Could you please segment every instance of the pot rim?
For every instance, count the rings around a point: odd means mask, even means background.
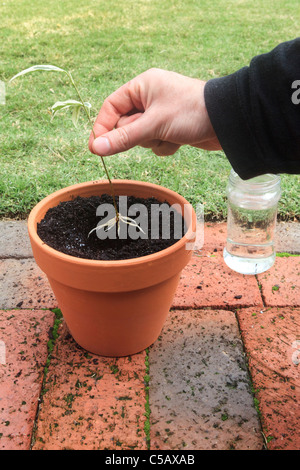
[[[162,189],[165,196],[168,194],[181,200],[181,203],[191,206],[191,222],[185,235],[171,246],[152,254],[140,257],[121,260],[94,260],[82,258],[78,258],[61,252],[49,246],[38,236],[36,226],[36,219],[39,212],[48,202],[55,198],[68,192],[76,192],[76,190],[95,185],[109,184],[108,180],[96,180],[72,185],[56,191],[41,200],[31,211],[28,218],[28,230],[33,241],[40,249],[46,253],[62,260],[62,261],[74,263],[78,265],[94,267],[103,267],[107,266],[121,267],[127,265],[138,265],[145,262],[150,263],[165,255],[168,255],[182,248],[184,244],[193,242],[196,229],[196,214],[191,204],[182,196],[174,191],[157,184],[134,180],[114,179],[112,184],[122,184],[138,186],[145,186],[155,189]]]

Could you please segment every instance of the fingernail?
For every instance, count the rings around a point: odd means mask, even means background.
[[[95,139],[93,143],[93,149],[95,153],[101,156],[109,155],[111,148],[109,141],[106,137],[99,137]]]

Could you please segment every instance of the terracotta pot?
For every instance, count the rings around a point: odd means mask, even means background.
[[[67,187],[52,194],[37,204],[30,214],[28,222],[28,229],[34,256],[38,265],[47,276],[70,332],[78,344],[87,350],[96,354],[115,357],[131,355],[145,349],[158,338],[171,305],[180,277],[181,270],[187,265],[192,253],[191,249],[187,249],[187,244],[193,241],[193,234],[196,230],[196,216],[191,204],[184,217],[188,230],[185,236],[170,247],[157,253],[135,259],[115,261],[95,261],[73,257],[54,250],[43,242],[37,234],[37,223],[41,221],[49,208],[54,207],[63,201],[71,200],[78,196],[87,197],[110,192],[108,181],[93,181]],[[114,180],[115,195],[131,195],[144,198],[154,197],[163,202],[168,201],[171,205],[177,203],[183,208],[188,202],[181,196],[170,190],[154,184],[124,180]]]

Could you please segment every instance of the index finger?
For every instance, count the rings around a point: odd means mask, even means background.
[[[132,85],[132,82],[128,82],[121,87],[106,98],[101,108],[94,124],[93,129],[96,138],[114,129],[122,115],[126,115],[133,111],[137,109],[137,103],[133,102],[131,89]],[[89,144],[93,143],[94,137],[93,132],[91,135]]]

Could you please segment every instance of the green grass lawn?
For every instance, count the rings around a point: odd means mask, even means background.
[[[49,0],[45,3],[34,0],[15,0],[0,3],[0,80],[6,81],[19,71],[36,64],[53,64],[71,71],[85,99],[93,104],[92,117],[96,116],[105,97],[134,76],[153,66],[163,68],[203,79],[207,79],[228,74],[249,63],[253,56],[268,51],[283,41],[299,36],[299,0],[152,0],[84,0]],[[106,177],[98,158],[90,154],[87,148],[89,129],[82,114],[79,129],[74,129],[68,112],[62,113],[51,124],[49,109],[56,101],[76,97],[66,77],[60,74],[38,72],[19,79],[8,88],[6,106],[0,106],[0,217],[24,217],[41,198],[58,189],[71,184]],[[227,215],[225,191],[230,166],[223,152],[206,152],[186,146],[181,148],[174,157],[156,157],[148,150],[137,148],[116,157],[109,157],[106,161],[112,177],[144,180],[164,185],[179,192],[193,203],[201,202],[205,204],[206,219],[220,219]],[[300,176],[282,175],[283,194],[279,206],[279,217],[285,219],[300,218],[299,195]]]

